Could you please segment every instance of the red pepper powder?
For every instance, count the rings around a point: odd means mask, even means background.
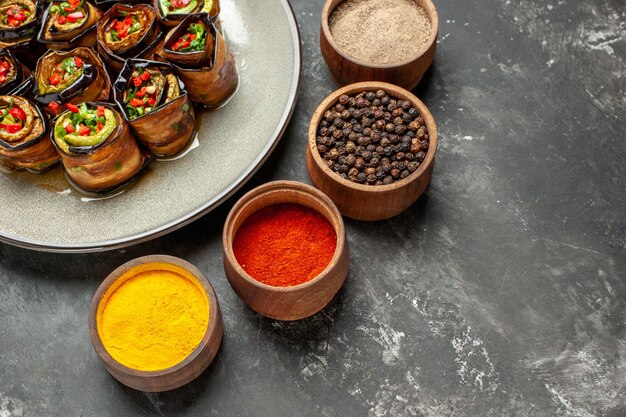
[[[328,220],[318,212],[308,207],[298,204],[286,203],[269,206],[254,213],[241,225],[234,238],[233,248],[236,259],[241,266],[250,276],[259,281],[272,286],[285,287],[302,284],[316,277],[328,266],[335,252],[337,241],[336,232]]]

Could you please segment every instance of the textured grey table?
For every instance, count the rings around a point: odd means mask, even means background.
[[[626,8],[623,0],[560,1],[439,0],[440,42],[434,67],[417,91],[437,118],[441,135],[433,181],[427,193],[409,210],[395,219],[372,224],[346,221],[353,261],[345,287],[322,313],[301,322],[283,323],[265,319],[250,311],[231,290],[222,271],[220,237],[223,221],[234,200],[189,226],[170,235],[130,249],[94,255],[56,255],[31,252],[0,244],[0,416],[469,416],[525,416],[626,417],[626,231],[625,152]],[[216,288],[224,312],[225,337],[217,360],[198,380],[175,392],[149,396],[126,388],[110,378],[90,346],[86,320],[90,298],[102,279],[119,264],[140,255],[164,253],[186,258],[207,274]],[[271,179],[293,179],[309,182],[303,157],[309,118],[319,101],[335,88],[318,50],[318,25],[322,1],[293,0],[303,39],[304,57],[302,91],[292,123],[275,154],[242,192]]]

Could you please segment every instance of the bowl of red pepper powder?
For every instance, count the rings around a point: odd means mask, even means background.
[[[342,286],[349,270],[349,251],[342,217],[334,203],[321,191],[302,183],[290,181],[275,181],[263,185],[247,193],[233,207],[225,223],[223,234],[223,256],[225,272],[231,286],[243,301],[256,312],[268,317],[281,320],[298,320],[312,315],[324,308]]]

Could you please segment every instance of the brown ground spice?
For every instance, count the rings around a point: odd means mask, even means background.
[[[365,62],[375,64],[394,64],[403,62],[414,56],[421,50],[425,49],[432,30],[432,24],[425,10],[413,0],[345,0],[332,13],[329,19],[329,25],[332,37],[339,48],[352,57]]]

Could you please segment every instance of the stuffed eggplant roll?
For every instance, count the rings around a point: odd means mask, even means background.
[[[184,85],[175,74],[171,66],[167,64],[144,60],[134,60],[130,59],[126,63],[115,85],[115,99],[134,131],[138,140],[156,155],[171,156],[176,154],[185,148],[192,138],[195,131],[195,117],[193,108]]]
[[[126,59],[139,57],[150,59],[159,45],[163,35],[157,21],[154,9],[148,5],[140,4],[133,6],[116,4],[106,13],[98,24],[97,35],[98,51],[110,68],[118,74],[121,70]]]
[[[127,123],[123,119],[119,112],[111,105],[103,103],[83,103],[77,106],[68,104],[68,110],[60,115],[55,121],[52,134],[53,142],[60,154],[67,176],[80,189],[91,192],[105,192],[115,189],[131,179],[141,170],[146,160],[139,147],[132,135]]]
[[[59,156],[49,139],[48,130],[48,119],[36,105],[25,99],[17,96],[0,96],[0,158],[5,165],[15,169],[24,169],[32,172],[43,173],[58,162]]]
[[[32,96],[32,86],[33,84],[30,72],[25,66],[18,62],[14,55],[8,50],[0,50],[0,95],[6,95],[10,94],[22,96]]]
[[[229,51],[222,35],[215,27],[206,13],[190,15],[167,35],[163,48],[159,55],[173,66],[187,88],[190,99],[194,102],[200,103],[208,107],[217,107],[235,91],[238,83],[238,75],[233,54]]]
[[[154,0],[154,7],[157,11],[157,15],[162,24],[172,27],[178,25],[187,15],[197,13],[204,12],[208,13],[212,21],[217,21],[220,10],[219,0]]]
[[[91,48],[80,47],[71,51],[65,52],[50,51],[39,60],[36,71],[35,100],[40,105],[51,115],[56,115],[63,111],[67,103],[77,104],[89,101],[107,100],[110,95],[111,86],[109,77],[98,55]]]
[[[17,53],[26,58],[25,62],[35,64],[37,55],[41,50],[41,46],[36,41],[36,35],[39,27],[38,19],[41,15],[41,11],[38,2],[33,0],[9,0],[0,2],[0,48],[5,49],[9,49]]]
[[[58,50],[68,50],[80,46],[91,47],[96,45],[96,37],[95,28],[101,16],[101,11],[91,4],[83,0],[68,0],[66,1],[53,1],[44,14],[42,25],[38,36],[38,40],[46,45],[49,49]]]

